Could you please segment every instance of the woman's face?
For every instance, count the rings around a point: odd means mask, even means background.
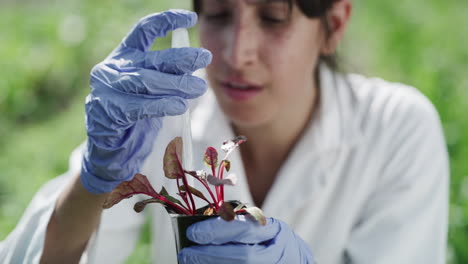
[[[200,34],[201,44],[213,53],[213,62],[207,67],[208,80],[217,97],[223,111],[236,127],[251,127],[265,125],[281,118],[292,119],[306,111],[311,111],[316,92],[314,73],[324,38],[324,33],[319,19],[311,19],[302,14],[294,4],[290,7],[286,0],[201,0],[202,10],[199,17]]]

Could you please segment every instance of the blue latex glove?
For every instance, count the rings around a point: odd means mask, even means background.
[[[170,11],[150,15],[141,19],[113,52],[101,63],[95,66],[91,73],[91,91],[86,100],[86,127],[88,136],[87,147],[82,165],[81,182],[89,192],[97,194],[109,192],[122,182],[130,180],[140,169],[144,160],[151,152],[154,141],[162,125],[162,117],[183,114],[187,109],[187,99],[193,99],[203,94],[206,90],[206,81],[190,75],[195,70],[206,67],[211,61],[212,56],[209,51],[199,48],[184,48],[149,51],[155,38],[164,36],[170,31],[180,27],[188,28],[196,24],[197,18],[195,13],[182,10],[168,10]]]
[[[291,230],[287,224],[279,220],[272,218],[267,218],[267,223],[264,227],[258,223],[248,219],[241,215],[231,222],[227,222],[218,217],[193,224],[187,230],[187,237],[191,240],[202,245],[187,247],[180,251],[178,257],[179,263],[184,264],[192,263],[195,264],[221,264],[230,263],[234,264],[247,263],[261,263],[270,264],[274,263],[293,264],[310,264],[314,263],[313,257],[312,253],[305,242]]]

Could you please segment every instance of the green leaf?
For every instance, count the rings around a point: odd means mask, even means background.
[[[204,200],[207,200],[205,196],[204,197],[203,193],[196,189],[196,188],[189,186],[189,189],[192,194]],[[184,185],[180,187],[180,191],[186,191],[186,186]]]
[[[182,203],[176,198],[172,196],[168,195],[164,195],[163,197],[164,197],[170,201],[174,203],[182,205]]]
[[[212,147],[208,147],[205,152],[204,159],[204,163],[212,168],[216,168],[218,165],[218,154],[216,149]]]
[[[228,160],[223,160],[224,166],[227,172],[228,171],[229,172],[231,165],[230,161]]]
[[[169,194],[165,188],[164,186],[163,186],[160,191],[159,194],[164,196],[169,195]]]
[[[163,186],[161,190],[159,193],[161,195],[170,201],[174,203],[176,203],[182,205],[182,203],[176,198],[170,195],[169,194],[165,188]]]
[[[181,160],[182,155],[182,151],[183,143],[181,137],[176,137],[167,145],[164,156],[163,165],[163,169],[166,177],[172,179],[176,179],[182,176],[184,172],[181,170],[182,158]]]
[[[249,207],[245,208],[245,211],[263,226],[266,225],[266,218],[263,213],[263,212],[260,208],[256,207]]]

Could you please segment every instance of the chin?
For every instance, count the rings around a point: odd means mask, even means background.
[[[219,87],[212,87],[217,99],[217,101],[222,111],[230,122],[236,127],[251,128],[258,127],[268,123],[272,121],[275,117],[277,107],[276,107],[270,103],[265,102],[264,98],[257,99],[245,102],[240,101],[234,101],[229,98],[221,91]]]
[[[266,124],[271,121],[271,113],[267,114],[268,111],[258,111],[250,110],[252,111],[245,110],[227,109],[223,109],[224,114],[226,115],[228,119],[235,127],[242,128],[252,128],[261,126]]]

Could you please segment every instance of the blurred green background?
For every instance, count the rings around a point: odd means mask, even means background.
[[[101,61],[118,43],[135,22],[144,15],[172,8],[190,8],[190,1],[108,0],[97,1],[85,0],[64,0],[60,1],[44,0],[29,1],[25,0],[3,0],[0,4],[0,91],[0,135],[0,240],[4,239],[14,227],[36,190],[47,180],[66,171],[70,152],[85,139],[83,107],[84,98],[88,90],[89,72],[93,65]],[[348,69],[371,76],[378,76],[391,81],[401,82],[418,87],[436,106],[442,119],[451,159],[451,194],[448,263],[468,263],[468,162],[463,162],[463,157],[468,157],[468,133],[463,136],[463,131],[468,131],[468,80],[466,73],[468,66],[468,3],[464,0],[419,0],[383,1],[362,0],[354,2],[354,12],[351,25],[342,48],[342,54]],[[149,263],[148,227],[129,263]]]

